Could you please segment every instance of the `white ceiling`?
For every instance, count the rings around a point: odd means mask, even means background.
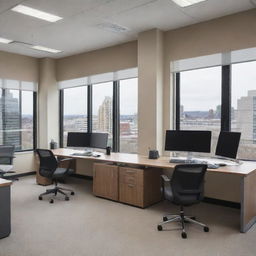
[[[50,57],[57,58],[106,47],[129,41],[136,39],[139,32],[154,28],[158,28],[164,30],[168,30],[184,26],[242,11],[255,8],[254,0],[207,0],[196,5],[184,8],[180,8],[170,0],[27,0],[23,1],[19,0],[0,0],[0,37],[4,37],[10,39],[36,45],[41,45],[50,48],[58,49],[64,52],[57,54],[46,53],[31,49],[26,45],[14,43],[8,45],[0,44],[0,50],[36,57]],[[9,10],[13,7],[21,3],[29,7],[36,8],[63,17],[63,19],[55,23],[51,23],[18,13]],[[127,32],[115,32],[104,29],[101,25],[103,23],[113,23],[129,29]]]

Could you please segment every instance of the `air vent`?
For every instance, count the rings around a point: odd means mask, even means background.
[[[103,23],[99,24],[96,26],[104,30],[117,33],[123,33],[128,31],[131,29],[127,29],[129,28],[116,24],[112,23]]]

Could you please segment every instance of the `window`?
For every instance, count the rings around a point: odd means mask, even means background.
[[[63,96],[64,100],[63,109],[63,145],[66,146],[67,144],[67,133],[70,132],[87,132],[88,128],[87,127],[87,86],[83,86],[79,87],[71,88],[63,90]]]
[[[210,68],[207,68],[181,72],[180,75],[179,91],[180,95],[180,99],[179,112],[179,125],[181,130],[208,130],[212,131],[212,152],[215,152],[215,149],[220,129],[221,123],[221,67],[214,67]]]
[[[256,143],[256,85],[255,87],[256,75],[255,71],[256,69],[256,61],[252,61],[254,62],[250,62],[235,64],[232,65],[232,97],[231,120],[231,127],[232,131],[236,131],[241,132],[241,138],[239,150],[238,157],[244,159],[255,159]]]
[[[35,148],[35,129],[34,125],[35,111],[34,107],[35,103],[34,100],[34,96],[35,92],[31,91],[27,91],[8,89],[1,89],[0,94],[0,143],[6,145],[15,145],[16,152],[17,151],[31,150]]]
[[[60,96],[60,146],[66,146],[67,134],[69,131],[94,132],[103,132],[109,134],[108,144],[114,152],[122,152],[133,153],[137,152],[138,130],[137,122],[138,94],[138,85],[137,72],[137,68],[122,70],[69,80],[59,82]]]
[[[137,152],[138,144],[138,124],[137,120],[138,106],[138,81],[137,77],[132,79],[120,80],[120,152],[135,153]]]
[[[92,131],[95,132],[105,132],[109,134],[109,138],[108,145],[112,147],[113,145],[113,90],[113,82],[108,82],[106,83],[94,84],[92,88],[92,96]]]

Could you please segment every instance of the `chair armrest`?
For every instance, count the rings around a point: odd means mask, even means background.
[[[164,182],[170,182],[170,179],[165,175],[161,175],[162,178]]]

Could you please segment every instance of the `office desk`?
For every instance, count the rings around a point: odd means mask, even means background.
[[[212,172],[219,173],[227,175],[236,175],[240,177],[240,196],[241,200],[240,219],[240,232],[247,232],[256,221],[256,163],[248,161],[244,161],[242,164],[235,166],[229,166],[221,167],[217,169],[208,169],[208,172]],[[101,156],[96,158],[97,157],[77,156],[72,154],[77,151],[70,149],[61,148],[53,150],[53,152],[56,156],[63,157],[71,157],[77,159],[84,159],[97,161],[104,162],[110,162],[120,164],[138,166],[152,167],[159,168],[174,168],[176,164],[174,163],[169,163],[169,157],[161,157],[155,160],[149,159],[145,156],[140,155],[136,154],[114,153],[110,155],[101,154]]]
[[[10,187],[12,183],[10,180],[7,180],[0,178],[0,238],[8,237],[11,231],[11,224],[10,213],[11,209],[10,208]]]

